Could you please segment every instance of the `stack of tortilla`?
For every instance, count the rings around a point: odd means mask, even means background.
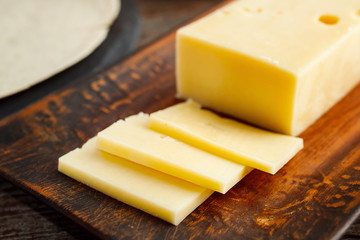
[[[120,0],[64,0],[0,0],[0,99],[25,89],[50,77],[76,63],[87,56],[92,52],[101,44],[108,34],[109,28],[119,13],[120,9]]]

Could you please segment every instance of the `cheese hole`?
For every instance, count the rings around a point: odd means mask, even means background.
[[[359,16],[360,18],[360,9],[358,9],[356,13],[358,17]]]
[[[330,25],[335,25],[339,20],[340,19],[336,16],[332,15],[322,15],[321,17],[320,15],[319,21],[325,24]]]

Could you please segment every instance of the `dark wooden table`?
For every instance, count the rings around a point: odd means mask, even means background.
[[[84,229],[67,218],[63,216],[22,190],[3,179],[0,179],[0,239],[97,239],[93,235],[84,230]],[[136,0],[135,2],[138,6],[141,31],[135,49],[140,48],[156,40],[156,39],[174,29],[190,19],[200,14],[220,2],[220,0],[197,0],[193,1],[189,0]],[[360,222],[358,218],[341,239],[360,239]]]

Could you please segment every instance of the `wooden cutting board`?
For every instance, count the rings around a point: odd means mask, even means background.
[[[304,139],[305,148],[275,175],[271,175],[258,171],[251,173],[225,195],[215,193],[177,227],[108,197],[57,172],[57,158],[82,144],[115,121],[141,111],[150,113],[179,102],[175,98],[174,52],[175,35],[172,33],[101,73],[75,81],[24,109],[0,121],[0,175],[25,189],[98,236],[107,239],[144,238],[155,239],[337,239],[360,213],[360,84],[312,126],[299,136]]]

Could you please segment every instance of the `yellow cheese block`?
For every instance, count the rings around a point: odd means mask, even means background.
[[[123,120],[118,121],[98,134],[98,148],[105,151],[168,174],[191,182],[196,184],[222,193],[226,192],[244,177],[248,173],[253,169],[203,151],[167,136],[149,129],[148,126],[149,119],[148,115],[143,114],[139,114]]]
[[[297,135],[310,125],[360,81],[360,29],[359,0],[246,0],[236,1],[193,23],[178,30],[177,34],[176,71],[178,96],[182,98],[192,98],[203,105],[263,127],[286,134]]]
[[[236,121],[231,119],[223,118],[210,111],[202,109],[200,105],[192,101],[178,104],[150,115],[150,128],[177,139],[214,154],[269,173],[274,174],[296,154],[303,146],[303,140],[299,138],[275,133],[253,127]]]
[[[58,170],[72,178],[127,204],[142,210],[154,216],[158,217],[175,225],[179,224],[182,220],[210,196],[214,192],[204,188],[182,180],[145,167],[107,153],[99,151],[96,147],[96,139],[92,138],[80,149],[76,149],[59,158],[58,166]]]

